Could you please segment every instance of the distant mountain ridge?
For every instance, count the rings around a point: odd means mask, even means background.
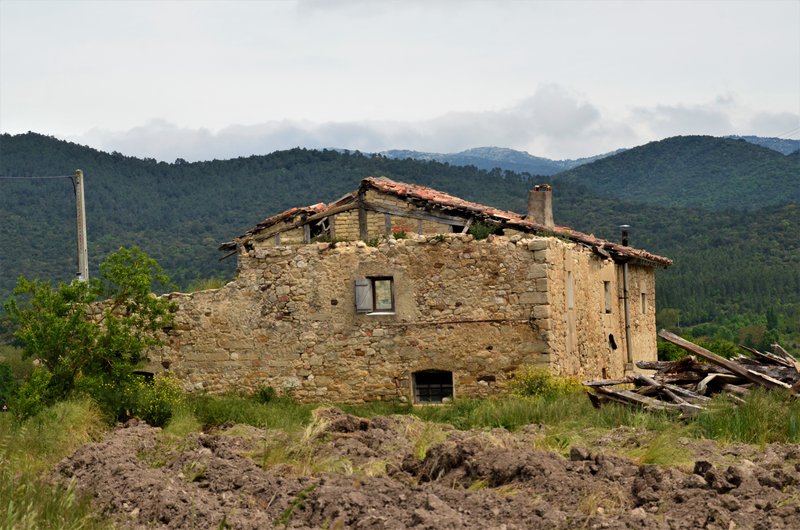
[[[555,160],[532,155],[525,151],[499,147],[477,147],[454,153],[441,153],[399,149],[383,151],[378,154],[394,159],[406,159],[441,162],[459,166],[472,166],[489,171],[495,168],[534,175],[549,176],[597,161],[624,152],[627,148],[620,148],[610,152],[576,159]],[[747,136],[729,136],[723,137],[735,140],[740,140],[776,151],[786,156],[800,149],[800,140],[786,139],[749,135]]]
[[[786,139],[774,137],[762,137],[750,135],[744,136],[731,135],[725,137],[728,138],[741,140],[774,150],[783,154],[788,155],[799,150],[800,150],[800,140],[792,139]]]
[[[389,150],[378,153],[393,159],[407,159],[433,161],[459,166],[474,166],[480,169],[490,171],[496,168],[504,170],[535,175],[548,176],[622,152],[624,148],[615,151],[590,157],[567,160],[555,160],[535,156],[523,151],[498,147],[477,147],[454,153],[442,153],[424,152],[409,150]]]

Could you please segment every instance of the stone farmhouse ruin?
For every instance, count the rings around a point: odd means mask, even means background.
[[[249,391],[267,385],[303,400],[346,402],[401,399],[417,403],[438,402],[453,397],[483,397],[504,388],[513,372],[524,364],[547,368],[557,374],[582,378],[619,377],[638,360],[656,360],[655,299],[655,268],[670,266],[669,259],[553,224],[551,187],[538,185],[530,191],[527,216],[466,201],[426,187],[367,177],[355,191],[332,203],[293,208],[265,220],[219,248],[238,258],[236,279],[221,289],[169,295],[178,307],[174,328],[167,331],[167,346],[150,356],[156,369],[172,371],[190,388],[212,392]],[[484,239],[475,239],[478,229],[496,231]]]

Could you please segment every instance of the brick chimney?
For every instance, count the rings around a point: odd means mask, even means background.
[[[554,228],[554,224],[552,206],[552,187],[548,184],[533,185],[535,186],[529,191],[527,220],[543,225],[549,228]]]

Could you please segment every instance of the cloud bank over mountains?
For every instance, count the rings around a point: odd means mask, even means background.
[[[666,104],[648,108],[634,107],[621,112],[603,109],[560,85],[546,84],[539,87],[533,95],[506,109],[447,113],[431,119],[418,121],[349,121],[320,123],[296,120],[284,120],[245,125],[231,125],[218,130],[186,128],[162,119],[153,119],[142,125],[123,131],[93,129],[81,135],[61,137],[106,151],[117,151],[129,156],[146,157],[171,162],[178,158],[195,161],[267,154],[273,151],[297,147],[314,148],[341,148],[371,152],[393,149],[408,149],[432,152],[455,152],[478,146],[494,146],[507,147],[554,159],[575,158],[594,155],[676,135],[705,134],[719,136],[730,134],[772,136],[796,134],[800,125],[800,115],[786,112],[780,113],[760,112],[741,106],[732,95],[721,95],[712,101],[689,104]]]

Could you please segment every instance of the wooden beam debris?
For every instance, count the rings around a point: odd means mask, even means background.
[[[733,402],[743,403],[751,388],[757,385],[769,389],[787,389],[794,394],[800,396],[800,362],[778,345],[772,345],[773,353],[766,353],[750,348],[743,348],[754,357],[739,356],[735,359],[726,359],[702,347],[665,330],[658,332],[661,338],[679,346],[691,354],[676,361],[638,361],[637,368],[656,371],[653,375],[634,373],[619,379],[600,379],[583,383],[594,406],[599,408],[604,402],[612,401],[652,411],[675,411],[685,415],[692,415],[703,410],[710,400],[712,395],[725,392]]]

